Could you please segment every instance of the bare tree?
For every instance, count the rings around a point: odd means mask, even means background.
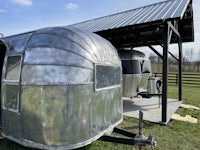
[[[198,52],[197,56],[198,54],[198,58],[196,62],[195,63],[196,69],[194,69],[198,72],[200,72],[200,50],[199,48]]]
[[[195,70],[196,72],[200,72],[200,61],[196,61],[195,64]]]
[[[178,64],[178,62],[173,56],[169,55],[168,60],[170,65],[171,64]],[[179,57],[177,55],[173,55],[177,58]]]
[[[190,50],[189,48],[187,52],[186,50],[186,55],[188,58],[188,71],[190,71],[190,72],[194,70],[193,68],[192,70],[192,63],[194,55],[194,50],[192,47]]]
[[[157,63],[158,61],[158,56],[152,53],[150,53],[149,59],[151,62],[152,63]]]

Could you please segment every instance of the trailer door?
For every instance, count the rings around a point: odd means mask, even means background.
[[[20,108],[19,110],[20,104],[19,106],[20,100],[19,92],[20,90],[20,81],[21,61],[21,55],[17,55],[13,56],[7,56],[5,60],[3,82],[3,124],[4,130],[8,136],[9,135],[19,136],[21,127],[20,120]]]
[[[4,60],[6,50],[6,46],[0,41],[0,79],[2,79],[2,75]],[[2,128],[2,114],[1,110],[2,106],[2,102],[0,98],[0,128]],[[0,92],[1,90],[1,82],[0,84]]]

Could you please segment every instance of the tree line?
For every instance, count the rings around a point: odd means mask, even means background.
[[[193,48],[189,49],[186,49],[188,50],[184,51],[182,59],[183,63],[183,72],[200,72],[200,49],[196,54]],[[152,72],[162,72],[162,59],[157,56],[156,54],[152,53],[151,53],[149,57],[150,60],[152,64]],[[172,55],[168,55],[169,67],[169,72],[178,72],[178,62]],[[178,58],[178,56],[177,54],[173,55],[177,58]]]

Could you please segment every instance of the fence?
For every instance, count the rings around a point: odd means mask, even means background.
[[[182,73],[182,84],[193,85],[200,85],[200,73],[191,73],[193,72],[189,73],[188,72],[186,73]],[[178,73],[168,73],[168,83],[171,84],[175,84],[177,85],[179,83],[178,78]],[[162,79],[162,73],[154,73],[151,75],[155,75],[153,76],[158,77]]]

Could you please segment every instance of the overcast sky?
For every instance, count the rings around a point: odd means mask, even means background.
[[[101,1],[93,0],[1,0],[0,5],[0,33],[2,33],[6,36],[24,32],[46,27],[55,26],[64,26],[96,18],[115,13],[147,5],[154,3],[160,2],[165,0],[99,0]],[[194,19],[195,31],[195,42],[191,43],[185,44],[185,48],[193,48],[200,51],[200,0],[193,0]]]

